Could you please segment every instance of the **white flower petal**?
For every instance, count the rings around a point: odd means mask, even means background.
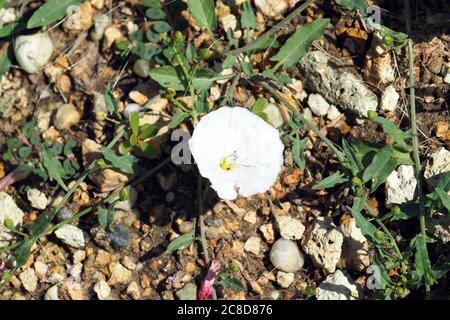
[[[279,137],[278,131],[266,122],[245,108],[239,107],[222,107],[203,117],[197,125],[189,142],[190,149],[199,169],[201,175],[211,181],[213,189],[218,193],[219,197],[231,200],[236,198],[237,194],[235,188],[239,187],[239,194],[246,197],[259,193],[267,191],[275,182],[283,162],[283,151],[284,147]],[[225,159],[231,166],[230,170],[224,170],[220,165]]]

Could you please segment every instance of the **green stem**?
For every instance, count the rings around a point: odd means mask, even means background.
[[[293,11],[284,19],[265,33],[250,43],[240,48],[230,51],[230,52],[234,57],[252,48],[257,46],[268,38],[276,38],[276,34],[281,32],[285,29],[286,25],[290,23],[293,18],[297,16],[297,15],[308,7],[314,0],[308,0],[302,5]]]
[[[421,166],[419,154],[418,142],[417,125],[416,115],[415,92],[414,65],[413,43],[410,37],[407,46],[409,65],[409,88],[410,110],[411,134],[412,136],[413,152],[415,175],[417,181],[417,185],[419,206],[419,220],[421,236],[425,244],[427,259],[429,259],[428,251],[426,243],[427,236],[426,235],[426,224],[425,211],[423,199],[424,194],[423,191],[423,186],[421,174]],[[405,4],[406,26],[408,35],[411,36],[411,21],[409,0],[405,0]],[[425,278],[425,288],[427,295],[430,291],[430,286]]]
[[[330,149],[334,152],[341,163],[345,163],[345,158],[343,154],[334,143],[321,133],[319,129],[312,123],[301,114],[281,95],[266,82],[259,82],[258,84],[264,88],[268,91],[278,100],[291,110],[290,111],[300,120],[301,124],[302,123],[315,134],[327,144]]]

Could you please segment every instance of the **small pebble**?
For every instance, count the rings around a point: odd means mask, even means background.
[[[150,65],[148,61],[144,59],[137,59],[134,64],[133,67],[133,72],[140,77],[145,78],[147,78],[149,75],[150,69]]]
[[[72,104],[63,104],[63,105],[59,107],[55,117],[54,123],[55,127],[59,130],[63,130],[68,129],[72,126],[78,123],[81,119],[82,115],[78,109]]]
[[[50,287],[47,291],[44,296],[44,300],[60,300],[58,295],[58,291],[59,291],[58,285],[53,285],[55,286]]]
[[[295,272],[299,270],[303,267],[304,261],[304,256],[300,251],[297,245],[292,240],[278,239],[273,245],[271,249],[270,255],[270,259],[275,268],[285,272]]]
[[[294,279],[294,273],[286,273],[282,271],[278,271],[277,276],[277,282],[282,288],[287,289],[293,283]]]
[[[127,246],[130,241],[131,238],[129,233],[127,229],[124,225],[120,224],[121,225],[117,225],[114,229],[109,235],[110,242],[113,247],[117,249],[119,249]]]
[[[244,246],[244,250],[248,252],[250,252],[256,255],[258,255],[260,252],[260,243],[261,239],[258,237],[257,237],[253,236],[255,237],[251,237],[245,242]]]
[[[52,41],[47,33],[37,33],[30,35],[23,35],[19,36],[14,39],[14,50],[16,59],[19,64],[26,72],[31,74],[35,73],[47,64],[52,54],[54,47]]]
[[[99,281],[101,282],[97,282],[94,286],[94,290],[96,293],[99,300],[106,300],[109,296],[111,292],[111,289],[109,285],[104,281]]]
[[[190,232],[193,228],[194,226],[192,222],[188,221],[183,221],[179,226],[179,230],[182,234]]]

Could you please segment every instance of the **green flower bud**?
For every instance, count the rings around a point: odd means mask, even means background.
[[[383,232],[379,230],[378,230],[376,231],[375,231],[374,235],[376,239],[380,241],[384,241],[385,240],[385,236],[384,232]]]
[[[103,159],[97,159],[96,162],[97,167],[101,168],[105,168],[107,166],[105,160]]]
[[[378,115],[375,111],[371,110],[369,110],[367,114],[368,119],[372,121],[377,117],[378,117]]]
[[[386,35],[383,40],[384,40],[384,42],[387,46],[392,47],[394,46],[394,38],[390,35]]]
[[[431,286],[432,285],[433,285],[435,281],[434,280],[433,276],[429,274],[427,274],[425,275],[426,283]]]
[[[356,177],[353,177],[351,181],[353,186],[361,186],[362,184],[362,180],[359,178],[355,176]]]
[[[15,229],[14,222],[10,219],[5,219],[4,222],[4,227],[9,230],[13,230]]]
[[[129,198],[129,188],[125,188],[121,189],[121,190],[119,194],[119,199],[122,201],[128,200]]]
[[[202,49],[199,51],[199,55],[202,59],[206,59],[205,60],[210,58],[212,54],[212,51],[210,49],[206,48],[207,49]]]
[[[170,88],[169,87],[166,91],[166,98],[170,100],[171,100],[175,97],[176,93],[176,91],[174,89]]]
[[[402,287],[398,287],[396,290],[396,294],[400,297],[402,297],[405,293],[405,289]]]
[[[394,216],[397,216],[401,214],[401,211],[399,207],[398,206],[394,206],[391,211]]]
[[[312,297],[310,296],[315,296],[316,292],[316,290],[313,286],[309,285],[308,285],[306,289],[306,292],[307,296]]]
[[[174,36],[174,43],[175,47],[177,45],[184,40],[184,37],[182,32],[180,31],[176,31],[175,35]]]
[[[98,112],[94,115],[96,116],[96,120],[99,121],[104,121],[107,117],[106,113],[102,112]]]

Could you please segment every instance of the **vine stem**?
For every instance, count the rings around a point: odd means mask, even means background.
[[[280,94],[268,83],[262,81],[262,82],[257,83],[271,93],[274,97],[290,109],[290,111],[294,113],[297,118],[309,129],[327,144],[328,147],[334,152],[341,163],[345,163],[345,158],[343,154],[334,143],[321,133],[319,129],[301,114]]]
[[[427,258],[429,259],[427,246],[426,243],[427,236],[426,235],[426,225],[425,210],[423,200],[423,186],[421,174],[421,166],[419,154],[416,113],[415,92],[414,66],[413,43],[411,37],[410,39],[412,29],[411,28],[411,20],[409,0],[405,0],[406,29],[409,36],[407,48],[409,67],[409,89],[410,111],[411,133],[412,137],[413,153],[415,173],[415,177],[417,181],[417,185],[419,204],[419,221],[422,240],[424,240]],[[430,287],[425,278],[425,290],[427,294],[430,292]]]

